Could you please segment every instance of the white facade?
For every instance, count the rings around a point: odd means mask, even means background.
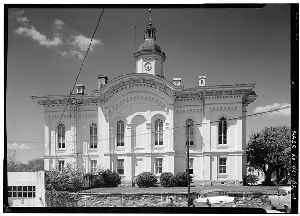
[[[44,171],[39,171],[37,172],[8,172],[8,200],[9,206],[14,207],[45,207],[45,192],[44,175]]]
[[[175,173],[185,171],[186,167],[186,144],[187,138],[186,123],[189,118],[192,122],[190,136],[192,143],[190,147],[191,166],[193,170],[194,180],[205,181],[242,181],[242,177],[246,174],[245,152],[246,144],[246,121],[245,117],[247,105],[255,100],[254,84],[244,84],[209,86],[205,85],[206,77],[200,76],[205,82],[195,82],[196,88],[184,88],[180,78],[176,78],[176,83],[170,82],[164,78],[163,65],[166,55],[156,43],[155,29],[150,22],[145,29],[145,41],[134,54],[136,61],[136,73],[129,74],[117,77],[107,83],[103,76],[98,76],[99,87],[90,94],[82,93],[72,95],[72,99],[60,122],[58,122],[66,103],[67,96],[56,96],[34,97],[44,107],[45,119],[45,170],[58,168],[68,163],[74,164],[88,172],[96,168],[106,168],[117,171],[123,176],[125,181],[130,181],[141,172],[149,171],[158,175],[162,172],[170,172]],[[92,124],[96,125],[95,132],[91,128]],[[61,123],[65,131],[58,127]]]

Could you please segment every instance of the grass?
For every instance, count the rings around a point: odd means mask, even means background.
[[[166,193],[175,194],[183,194],[187,193],[187,187],[159,187],[161,186],[154,187],[144,188],[124,186],[118,187],[95,188],[85,190],[80,193],[86,193],[109,194],[162,194]],[[253,193],[272,194],[276,193],[278,189],[278,186],[252,186],[230,185],[215,185],[213,186],[191,186],[191,192],[203,193],[212,191],[219,190],[227,192],[240,193]]]

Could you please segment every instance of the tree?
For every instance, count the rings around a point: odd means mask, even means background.
[[[263,171],[265,175],[264,185],[272,185],[271,177],[272,173],[281,169],[287,170],[287,174],[290,169],[291,163],[291,153],[291,133],[290,128],[283,126],[279,127],[266,127],[260,132],[252,134],[248,143],[247,152],[247,160],[250,166]]]

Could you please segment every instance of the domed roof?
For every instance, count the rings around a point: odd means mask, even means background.
[[[137,52],[145,50],[153,51],[162,52],[160,46],[158,45],[157,44],[153,39],[146,39],[139,47],[137,50]]]

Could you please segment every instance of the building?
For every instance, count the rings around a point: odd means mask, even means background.
[[[45,192],[44,175],[45,177],[44,171],[40,171],[36,172],[7,172],[8,182],[8,202],[9,206],[14,207],[46,207],[45,200]]]
[[[98,75],[98,88],[90,93],[85,93],[85,86],[81,84],[76,86],[76,92],[69,98],[65,95],[49,95],[41,97],[31,97],[43,106],[45,121],[44,131],[45,137],[45,170],[54,169],[62,169],[68,162],[88,172],[92,172],[99,168],[106,168],[117,171],[122,176],[124,181],[130,181],[141,172],[150,171],[158,175],[163,172],[170,172],[175,173],[186,170],[186,144],[190,144],[190,166],[193,170],[194,180],[205,181],[242,181],[242,177],[246,174],[246,159],[245,155],[246,141],[246,106],[255,100],[254,84],[242,84],[210,86],[206,85],[206,75],[200,74],[194,88],[184,88],[182,78],[176,78],[169,82],[165,77],[164,64],[166,55],[156,41],[156,30],[150,20],[145,29],[144,41],[134,53],[136,64],[136,72],[120,76],[109,81],[105,75]],[[69,105],[60,119],[67,102]],[[185,126],[190,125],[189,130]]]

